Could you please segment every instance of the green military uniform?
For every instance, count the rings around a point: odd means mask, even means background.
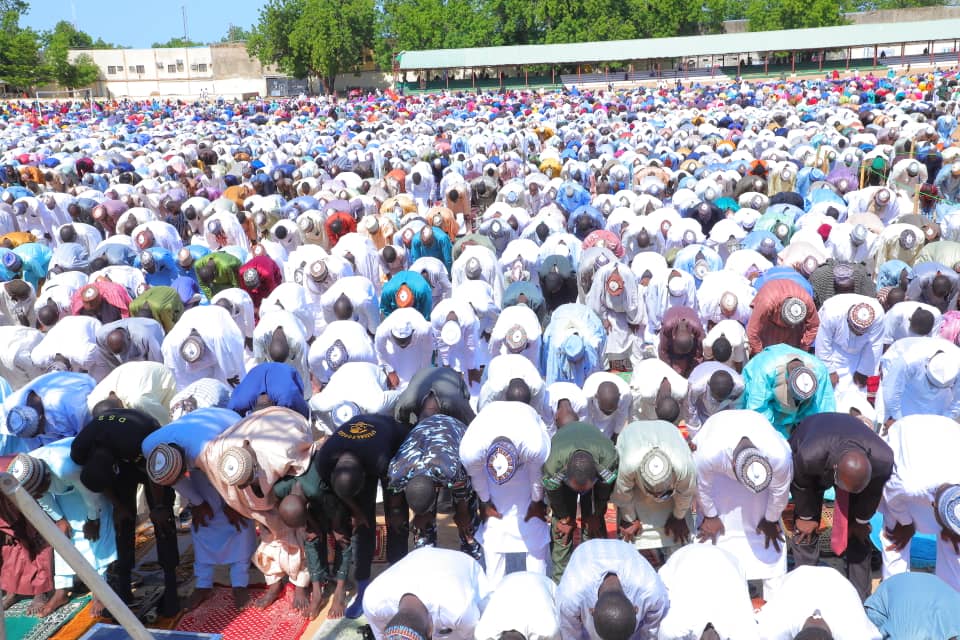
[[[558,582],[569,561],[573,548],[572,534],[569,541],[564,541],[557,528],[558,522],[565,518],[576,518],[578,498],[583,520],[594,514],[605,517],[607,506],[617,475],[619,460],[617,451],[612,441],[593,425],[582,422],[575,422],[560,428],[551,441],[551,452],[543,467],[542,481],[551,509],[553,579]],[[579,495],[566,484],[566,467],[572,455],[578,451],[585,451],[592,456],[598,470],[598,478],[592,490],[588,494]],[[581,539],[586,540],[591,536],[584,526]]]

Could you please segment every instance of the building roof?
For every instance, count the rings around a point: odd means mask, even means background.
[[[628,40],[573,43],[408,51],[399,54],[399,66],[401,70],[505,66],[677,58],[692,56],[733,54],[748,52],[781,51],[795,47],[799,50],[824,50],[884,44],[953,40],[960,36],[960,19],[907,22],[894,24],[874,23],[804,29]]]

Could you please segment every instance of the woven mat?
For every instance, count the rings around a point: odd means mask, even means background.
[[[41,618],[26,615],[27,608],[32,604],[32,599],[18,602],[5,612],[4,620],[7,639],[12,640],[46,640],[52,637],[62,627],[77,615],[90,601],[90,595],[85,595],[74,599],[48,616]]]
[[[387,563],[386,543],[387,529],[386,524],[378,522],[375,529],[375,546],[372,563]],[[327,537],[327,547],[328,557],[332,558],[335,551],[335,542],[332,535]]]
[[[287,584],[280,598],[264,611],[251,606],[239,611],[233,605],[232,589],[225,587],[215,587],[210,598],[197,608],[185,614],[175,628],[184,631],[222,634],[223,640],[295,640],[300,637],[310,621],[292,608],[293,586]],[[250,589],[251,602],[263,593],[264,589]]]
[[[49,640],[76,640],[84,635],[97,623],[115,624],[111,619],[100,617],[94,617],[90,612],[91,604],[89,603]],[[172,618],[157,618],[151,623],[147,621],[146,626],[151,629],[172,630],[180,618],[179,614]],[[159,599],[159,591],[156,598]]]

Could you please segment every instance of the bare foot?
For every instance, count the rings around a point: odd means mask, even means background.
[[[61,607],[69,603],[66,590],[59,589],[54,592],[54,594],[37,613],[36,616],[41,618],[49,616]]]
[[[2,602],[2,606],[3,610],[7,610],[12,606],[26,597],[24,596],[13,593],[6,593],[3,597]]]
[[[243,610],[248,606],[250,599],[248,590],[244,587],[234,587],[232,590],[234,605],[237,610]]]
[[[90,608],[90,613],[91,617],[96,618],[105,617],[105,606],[99,599],[95,598],[91,600]]]
[[[344,615],[346,604],[346,589],[339,586],[334,592],[332,598],[332,602],[326,616],[327,619],[341,619]]]
[[[329,595],[326,591],[323,584],[318,582],[314,582],[312,591],[308,616],[311,619],[316,618],[325,606],[329,599]]]
[[[35,596],[25,612],[29,616],[37,616],[46,604],[50,597],[50,593],[43,593]]]
[[[270,585],[265,593],[255,601],[254,606],[260,609],[265,609],[275,602],[278,598],[284,586],[284,582],[281,580]]]
[[[184,611],[189,611],[194,609],[212,596],[212,589],[208,588],[195,588],[189,599],[184,607]]]
[[[296,586],[292,605],[295,610],[305,617],[308,615],[310,600],[307,588]]]

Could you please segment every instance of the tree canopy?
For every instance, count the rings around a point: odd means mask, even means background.
[[[95,82],[99,75],[99,69],[90,56],[83,53],[71,62],[68,57],[69,49],[88,48],[99,48],[97,43],[86,33],[77,29],[67,21],[59,21],[52,30],[42,34],[43,58],[47,74],[60,85],[70,89],[85,87]]]
[[[297,77],[313,74],[320,78],[326,89],[332,89],[334,76],[356,66],[366,48],[372,46],[376,16],[374,0],[272,0],[260,10],[260,19],[247,42],[248,52],[265,64],[275,64],[283,71]]]
[[[173,37],[165,42],[156,42],[152,44],[152,48],[183,48],[204,46],[205,43],[195,41],[181,37]]]
[[[412,50],[663,37],[722,32],[724,20],[747,19],[751,31],[828,26],[848,23],[845,12],[877,9],[906,8],[947,4],[942,0],[698,0],[581,0],[572,3],[567,0],[271,0],[261,9],[258,22],[247,35],[240,28],[235,33],[246,36],[249,54],[298,78],[311,73],[328,80],[335,74],[357,67],[365,50],[373,50],[381,69],[389,69],[399,52]]]

